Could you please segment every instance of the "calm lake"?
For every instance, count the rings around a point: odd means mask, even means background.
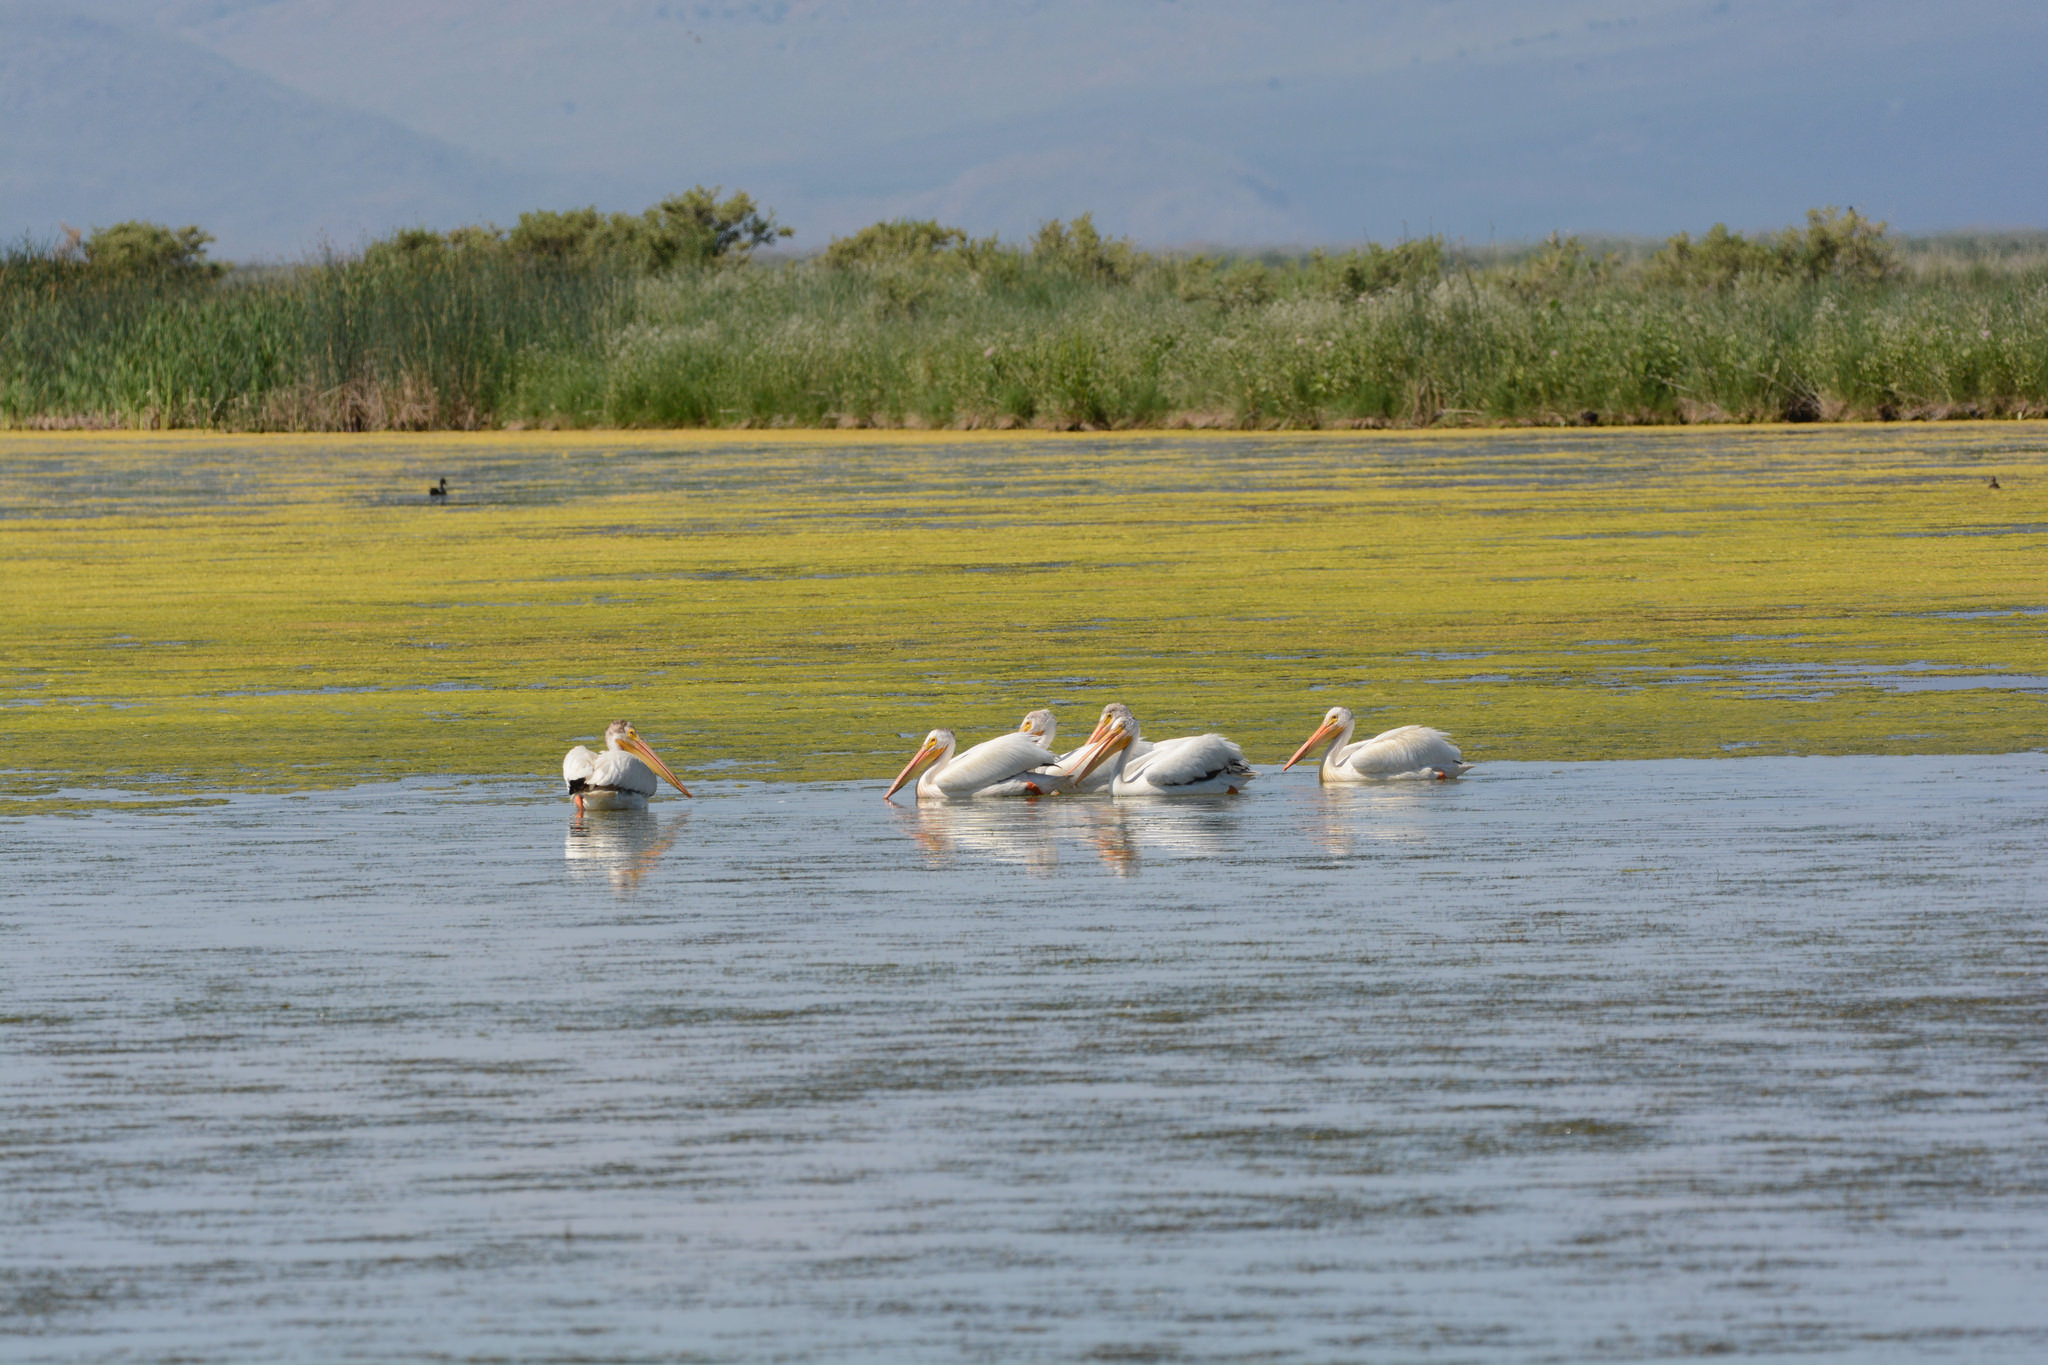
[[[1463,782],[1344,791],[1273,771],[1238,800],[883,805],[884,784],[699,784],[699,799],[583,821],[541,780],[397,784],[0,817],[0,1356],[10,1360],[1559,1361],[1739,1357],[2048,1359],[2048,876],[2048,755],[1485,764]]]

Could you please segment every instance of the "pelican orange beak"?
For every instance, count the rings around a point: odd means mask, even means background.
[[[1319,729],[1306,740],[1282,768],[1283,773],[1297,763],[1319,743],[1339,732],[1341,728],[1337,723],[1326,721]]]
[[[679,792],[686,797],[692,796],[656,752],[636,735],[629,727],[627,734],[620,742],[621,747],[631,752],[648,763]]]
[[[902,770],[882,798],[887,801],[910,780],[913,774],[944,752],[944,746],[928,737],[916,754]]]
[[[1096,732],[1091,735],[1078,760],[1076,770],[1067,780],[1069,786],[1076,787],[1111,754],[1127,747],[1132,742],[1129,733],[1118,728],[1108,728],[1098,725]]]
[[[1079,765],[1089,757],[1092,749],[1107,733],[1107,721],[1099,721],[1079,748],[1074,751],[1074,764],[1075,772],[1066,774],[1068,783],[1078,782]]]

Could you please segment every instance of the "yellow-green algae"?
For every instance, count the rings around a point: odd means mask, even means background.
[[[1911,665],[1959,675],[2048,675],[2048,426],[2002,425],[1340,435],[584,434],[264,437],[79,433],[0,435],[0,757],[18,796],[61,787],[291,788],[418,774],[551,776],[563,750],[626,715],[688,776],[886,779],[928,727],[980,738],[1047,704],[1083,734],[1103,701],[1126,699],[1155,734],[1220,728],[1263,764],[1278,763],[1333,703],[1358,709],[1364,729],[1415,721],[1448,728],[1477,761],[1777,753],[1988,752],[2039,746],[2048,694],[1997,685],[1899,691],[1886,675]],[[430,505],[425,486],[445,474],[456,490],[448,506]]]

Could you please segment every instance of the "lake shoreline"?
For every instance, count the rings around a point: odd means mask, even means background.
[[[1000,418],[936,424],[912,416],[895,423],[870,417],[843,416],[819,422],[739,419],[728,424],[662,425],[577,423],[513,420],[500,425],[347,429],[277,429],[148,424],[105,415],[39,416],[17,421],[0,420],[0,435],[127,433],[162,435],[183,432],[207,436],[390,436],[635,434],[724,436],[749,433],[828,437],[868,432],[890,435],[925,433],[942,436],[1101,435],[1257,435],[1476,433],[1492,431],[1603,430],[1638,432],[1661,430],[1881,427],[1921,424],[2003,424],[2048,421],[2048,406],[2020,405],[2012,411],[1988,415],[1973,405],[1932,405],[1887,418],[1855,413],[1787,421],[1722,415],[1681,417],[1600,413],[1491,418],[1465,413],[1429,421],[1401,422],[1377,418],[1337,418],[1307,426],[1280,420],[1247,423],[1226,412],[1199,410],[1168,414],[1153,422],[1117,424]]]

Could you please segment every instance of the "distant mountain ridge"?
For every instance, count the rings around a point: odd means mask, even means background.
[[[2048,187],[2029,171],[2047,115],[2048,6],[2009,0],[1839,3],[1828,0],[1303,0],[1278,8],[1211,0],[1041,0],[994,8],[957,0],[810,0],[749,4],[631,0],[79,0],[67,6],[0,0],[0,231],[13,236],[137,216],[208,226],[225,256],[287,256],[416,223],[441,227],[593,202],[629,212],[696,182],[748,189],[797,229],[799,250],[881,218],[910,214],[1019,238],[1044,219],[1092,210],[1102,228],[1155,245],[1345,242],[1439,231],[1470,241],[1535,238],[1552,229],[1657,236],[1723,221],[1744,229],[1783,226],[1813,204],[1850,204],[1905,229],[2048,224]]]
[[[345,248],[394,226],[512,215],[554,191],[548,177],[523,174],[387,120],[309,97],[174,37],[123,29],[53,6],[0,2],[0,210],[8,236],[52,240],[66,223],[83,229],[140,216],[177,225],[196,222],[219,238],[215,254],[228,259],[303,255],[326,242]]]

